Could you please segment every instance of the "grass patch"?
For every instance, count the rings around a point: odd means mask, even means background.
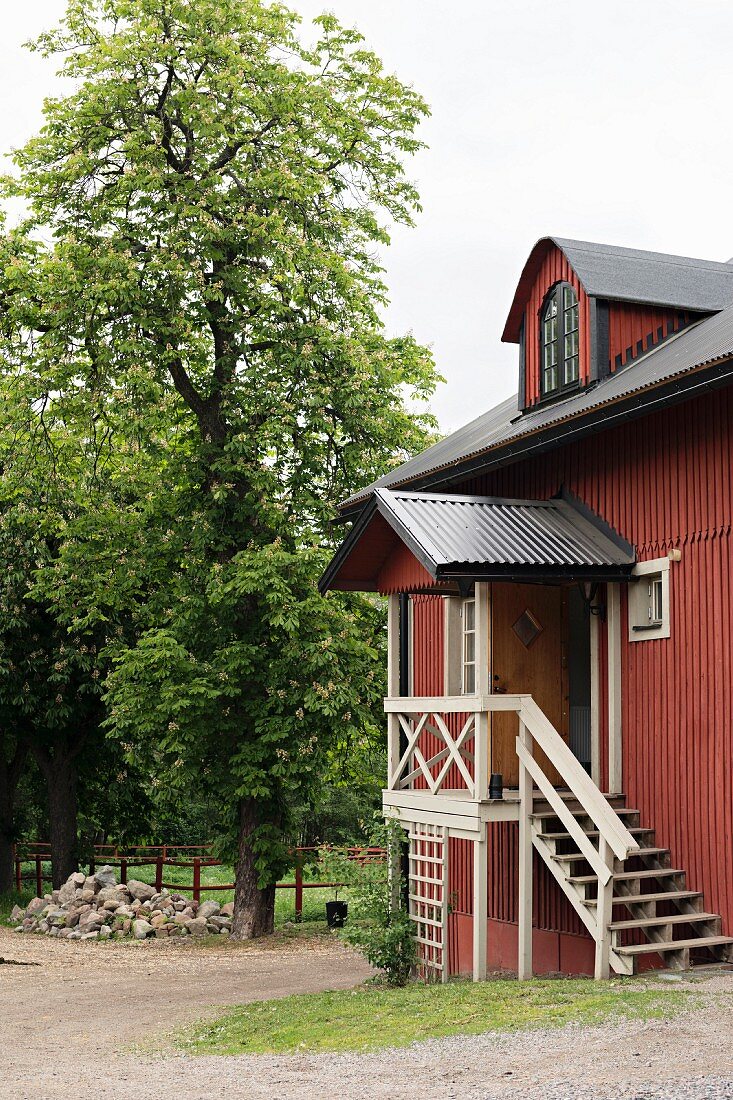
[[[257,1002],[229,1010],[216,1020],[196,1025],[177,1036],[177,1045],[191,1054],[214,1054],[373,1051],[390,1047],[405,1047],[415,1041],[444,1036],[544,1027],[557,1027],[570,1023],[593,1025],[612,1019],[646,1019],[671,1015],[687,1005],[691,996],[682,992],[612,981],[599,983],[588,980],[555,979],[523,982],[501,979],[479,984],[457,981],[442,985],[412,985],[397,990],[371,983],[353,990],[293,996],[278,1000]]]

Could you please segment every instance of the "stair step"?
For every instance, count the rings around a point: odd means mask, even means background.
[[[678,891],[658,892],[645,894],[624,896],[615,895],[612,900],[613,905],[634,904],[663,901],[688,901],[702,896],[702,892],[682,890]],[[585,900],[583,904],[590,907],[596,906],[598,900],[593,898]]]
[[[685,873],[683,869],[664,868],[658,869],[646,869],[638,871],[625,872],[625,871],[614,873],[612,877],[614,882],[620,881],[650,879],[684,875]],[[574,884],[588,884],[597,882],[597,876],[593,875],[579,876],[569,877],[568,881]]]
[[[541,810],[543,811],[534,811],[531,815],[532,819],[543,820],[557,818],[557,813],[554,811]],[[636,815],[640,812],[636,809],[623,808],[619,808],[614,811],[621,818]],[[588,816],[584,810],[569,809],[573,817],[581,817]]]
[[[579,852],[567,853],[553,854],[552,858],[559,862],[570,863],[577,862],[586,858]],[[665,848],[660,848],[651,847],[647,848],[641,848],[628,858],[637,858],[644,855],[660,855],[669,853],[669,849]]]
[[[569,833],[565,832],[544,832],[539,835],[544,839],[558,841],[568,840],[572,839]],[[638,837],[644,835],[652,834],[654,830],[650,828],[632,827],[628,830],[633,836]],[[590,839],[597,839],[600,835],[598,831],[590,831],[586,832],[584,831],[585,835]]]
[[[685,949],[696,949],[733,944],[733,938],[722,936],[709,936],[676,941],[652,942],[638,945],[620,946],[615,949],[619,955],[634,956],[644,954],[667,953]]]
[[[675,914],[671,916],[665,916],[628,920],[614,921],[609,926],[612,931],[628,930],[670,924],[701,923],[719,919],[719,914],[701,913],[693,913],[689,914]]]

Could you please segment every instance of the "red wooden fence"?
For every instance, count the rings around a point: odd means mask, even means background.
[[[155,889],[159,892],[164,888],[179,891],[191,892],[194,900],[200,902],[202,893],[234,890],[235,883],[207,884],[201,882],[201,868],[226,866],[211,855],[211,845],[188,845],[136,846],[122,854],[116,845],[95,845],[89,864],[89,873],[93,874],[98,862],[120,867],[120,882],[127,883],[129,868],[155,866]],[[25,881],[34,881],[37,895],[43,896],[43,882],[52,880],[43,865],[50,864],[50,844],[42,842],[16,845],[14,853],[16,889],[20,892]],[[291,889],[295,891],[295,920],[302,920],[303,891],[307,889],[343,887],[344,883],[319,881],[315,882],[304,881],[303,871],[306,861],[320,862],[319,847],[296,847],[291,850],[294,863],[294,882],[278,882],[275,889]],[[386,853],[383,849],[372,847],[340,847],[333,849],[346,853],[349,859],[359,862],[385,859]],[[168,883],[164,878],[164,867],[192,867],[192,883]],[[23,864],[34,864],[34,871],[23,873]],[[186,858],[186,853],[199,853]]]

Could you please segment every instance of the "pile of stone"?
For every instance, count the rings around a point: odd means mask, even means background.
[[[228,936],[231,930],[233,902],[220,906],[212,901],[198,902],[164,889],[158,892],[151,885],[132,879],[125,884],[117,883],[114,869],[106,865],[89,877],[81,873],[73,873],[60,889],[44,896],[34,898],[25,909],[15,905],[10,920],[18,923],[14,931],[39,933],[74,940],[81,940],[130,937],[141,940],[151,937],[223,935]]]

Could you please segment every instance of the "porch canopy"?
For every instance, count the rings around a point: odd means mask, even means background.
[[[396,550],[406,547],[427,584],[464,589],[476,580],[513,581],[544,583],[585,580],[601,582],[628,580],[636,560],[635,549],[580,501],[565,492],[550,500],[530,500],[444,494],[377,488],[318,583],[321,590],[389,591],[383,577]]]

